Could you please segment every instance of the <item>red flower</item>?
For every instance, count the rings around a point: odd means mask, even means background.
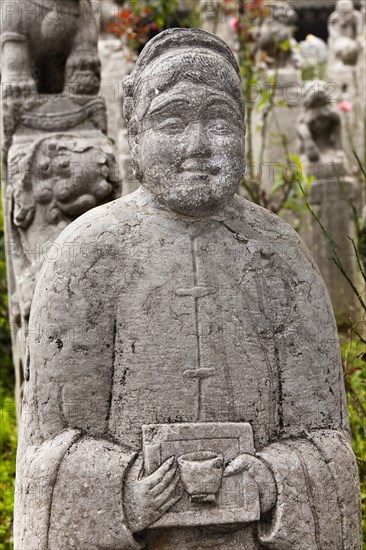
[[[348,100],[344,100],[337,106],[338,110],[340,110],[346,112],[350,112],[353,110],[353,106],[351,102]]]

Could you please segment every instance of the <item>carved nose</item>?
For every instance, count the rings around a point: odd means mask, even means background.
[[[212,156],[212,150],[210,142],[208,138],[205,130],[201,122],[192,122],[190,125],[187,138],[186,156],[189,158],[193,157],[206,158]]]

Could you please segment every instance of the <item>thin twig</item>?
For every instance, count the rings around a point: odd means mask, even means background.
[[[366,274],[364,271],[363,267],[358,250],[353,238],[352,237],[348,237],[351,242],[353,246],[354,251],[356,255],[357,263],[362,277],[365,282],[366,282]]]

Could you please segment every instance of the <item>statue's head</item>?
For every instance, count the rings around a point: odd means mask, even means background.
[[[282,23],[286,25],[291,25],[295,23],[297,19],[297,14],[293,7],[286,2],[276,2],[273,4],[268,4],[267,9],[268,7],[269,13],[269,18]]]
[[[322,81],[318,80],[316,81],[309,81],[305,86],[303,94],[303,104],[306,109],[310,109],[317,108],[323,106],[329,105],[331,102],[331,96],[329,90],[329,83]]]
[[[133,71],[124,82],[124,113],[128,123],[130,147],[136,175],[142,185],[149,189],[160,202],[172,210],[190,216],[203,216],[223,206],[233,197],[244,173],[245,138],[244,107],[241,82],[237,63],[229,47],[219,38],[199,29],[171,29],[161,33],[147,44],[138,59]]]
[[[337,5],[337,10],[342,14],[348,14],[353,12],[354,10],[353,0],[338,0]]]

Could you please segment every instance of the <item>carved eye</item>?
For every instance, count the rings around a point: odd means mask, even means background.
[[[44,161],[40,162],[39,166],[41,173],[44,173],[49,171],[50,165],[48,161]]]
[[[171,118],[164,121],[160,124],[158,125],[158,129],[165,132],[169,134],[175,134],[182,133],[185,129],[185,125],[182,119],[178,118]]]
[[[223,120],[220,120],[216,121],[212,121],[208,126],[208,131],[212,133],[218,135],[229,135],[235,133],[235,131],[233,127],[227,122]]]

